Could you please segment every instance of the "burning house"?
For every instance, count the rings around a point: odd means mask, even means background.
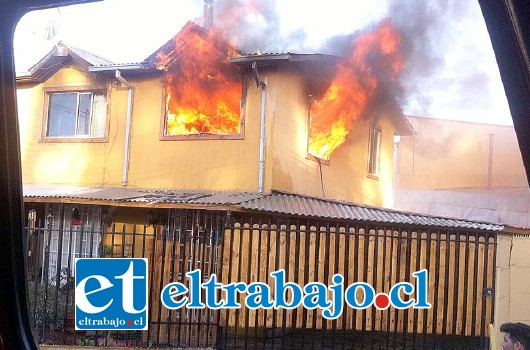
[[[21,139],[25,204],[28,215],[28,243],[36,258],[31,263],[33,281],[63,288],[73,273],[73,257],[148,257],[151,265],[153,308],[150,312],[150,330],[128,340],[118,333],[109,335],[122,344],[172,346],[241,346],[236,339],[244,329],[246,345],[253,336],[256,342],[276,342],[279,329],[282,342],[297,341],[289,346],[303,348],[305,341],[316,342],[309,334],[332,335],[340,342],[355,341],[346,330],[354,330],[378,340],[381,332],[396,332],[402,341],[430,341],[427,335],[440,335],[440,340],[485,342],[485,325],[492,317],[492,301],[476,289],[464,288],[468,264],[485,288],[492,286],[491,263],[494,235],[500,226],[421,216],[382,209],[393,204],[393,162],[394,136],[413,132],[388,88],[402,67],[399,49],[399,34],[384,20],[374,31],[354,39],[350,56],[342,57],[313,53],[244,53],[226,42],[222,33],[188,22],[175,37],[140,63],[115,64],[61,43],[18,81],[21,128],[26,130]],[[224,281],[267,279],[267,272],[283,267],[293,281],[329,281],[334,272],[346,275],[347,282],[364,279],[383,291],[405,276],[405,271],[431,267],[448,281],[430,296],[435,303],[451,302],[454,312],[439,319],[434,309],[421,314],[419,324],[409,323],[413,316],[406,311],[350,313],[336,322],[323,320],[320,312],[248,311],[235,312],[207,310],[161,312],[159,305],[160,287],[172,280],[185,282],[185,273],[199,267],[206,278],[214,272]],[[68,317],[68,305],[61,305],[51,321],[43,315],[34,315],[36,324],[41,326],[41,342],[49,341],[47,324]],[[447,299],[449,291],[466,289],[465,303]],[[483,247],[464,257],[454,253],[480,241]],[[465,319],[472,309],[481,314]],[[435,255],[442,248],[448,255]]]

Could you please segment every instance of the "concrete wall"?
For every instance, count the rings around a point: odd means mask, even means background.
[[[507,322],[522,322],[530,325],[530,303],[528,303],[530,296],[530,235],[499,234],[496,264],[495,312],[495,325],[497,332],[497,339],[499,342],[502,337],[499,330],[500,325]]]

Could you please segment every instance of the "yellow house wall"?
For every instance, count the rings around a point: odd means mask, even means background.
[[[282,69],[261,70],[261,79],[267,79],[266,100],[266,146],[264,191],[281,190],[302,194],[347,200],[373,205],[392,205],[392,159],[393,127],[385,113],[373,112],[373,119],[366,116],[357,120],[346,142],[332,154],[328,165],[322,165],[323,186],[321,185],[319,164],[315,161],[307,159],[307,92],[303,80],[298,73]],[[161,140],[161,119],[164,113],[164,76],[128,78],[134,89],[130,150],[127,186],[139,188],[168,188],[202,190],[258,191],[261,89],[249,81],[244,112],[244,138],[240,140]],[[23,133],[22,146],[24,183],[63,184],[94,186],[121,186],[123,166],[127,104],[127,87],[113,85],[113,79],[108,80],[108,133],[106,142],[40,142],[44,110],[44,89],[102,85],[101,77],[96,81],[94,75],[72,68],[63,68],[45,83],[29,88],[19,88],[19,98],[21,126],[29,132]],[[380,176],[375,180],[367,177],[369,127],[373,121],[382,129]]]
[[[245,112],[245,136],[243,140],[160,141],[161,119],[163,115],[163,91],[162,78],[154,77],[140,80],[129,79],[134,87],[134,96],[128,176],[128,187],[257,191],[259,116],[253,108]],[[24,183],[43,184],[66,184],[92,186],[121,186],[122,182],[127,104],[127,88],[111,85],[107,99],[109,129],[106,142],[40,142],[45,109],[44,102],[44,89],[101,85],[101,80],[95,80],[92,74],[83,72],[78,67],[62,69],[44,83],[33,87],[19,87],[19,117],[23,132],[21,143]]]
[[[389,206],[393,203],[392,186],[392,156],[394,128],[384,112],[373,112],[373,120],[366,116],[355,121],[354,126],[345,143],[339,147],[330,155],[329,165],[321,164],[323,185],[321,185],[319,162],[307,159],[307,138],[308,134],[307,115],[307,92],[302,81],[296,73],[278,72],[267,75],[269,86],[267,92],[268,106],[275,106],[267,109],[267,121],[270,132],[268,136],[266,179],[266,188],[335,199],[342,199],[372,205]],[[369,130],[371,121],[382,129],[380,173],[379,180],[367,177],[368,161]]]
[[[528,186],[517,141],[513,127],[507,126],[480,124],[413,117],[409,119],[417,135],[402,137],[400,142],[399,183],[401,188],[422,189],[433,189],[479,187],[486,187],[491,183],[492,187],[524,187]],[[490,133],[492,136],[493,153],[490,159]],[[490,176],[488,168],[490,163],[492,170]]]
[[[184,189],[257,191],[258,165],[259,117],[254,110],[248,108],[243,112],[245,117],[244,140],[160,140],[161,127],[160,123],[163,113],[163,78],[152,78],[147,80],[133,81],[135,85],[129,172],[129,186],[134,187],[159,188],[173,188]]]
[[[121,168],[116,166],[123,157],[123,150],[114,145],[124,138],[120,131],[120,115],[124,112],[116,105],[112,104],[112,97],[108,99],[108,106],[113,106],[110,111],[108,120],[112,126],[109,134],[114,142],[41,142],[41,136],[43,131],[46,108],[44,100],[44,89],[58,89],[70,87],[92,86],[96,84],[106,86],[105,82],[96,82],[91,74],[84,72],[78,67],[68,67],[62,69],[44,83],[34,86],[23,86],[18,88],[18,105],[21,136],[21,150],[23,183],[72,184],[97,186],[104,185],[118,185]]]

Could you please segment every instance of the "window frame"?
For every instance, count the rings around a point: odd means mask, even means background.
[[[309,153],[311,127],[312,107],[313,99],[313,95],[309,94],[308,96],[307,107],[307,111],[306,132],[307,136],[306,145],[306,152],[305,150],[306,155],[305,159],[308,160],[318,163],[320,165],[325,165],[329,167],[330,163],[329,159],[323,159]]]
[[[110,88],[107,86],[72,86],[70,87],[43,87],[42,122],[41,133],[39,142],[46,143],[103,143],[108,142],[109,126],[110,114],[109,116],[110,96]],[[48,125],[50,113],[50,102],[52,94],[60,94],[62,93],[76,93],[81,94],[88,93],[92,93],[91,104],[91,109],[93,106],[93,100],[95,93],[104,94],[106,99],[104,129],[102,136],[79,135],[57,136],[48,136]],[[92,109],[91,111],[91,121],[92,119]],[[78,121],[78,117],[76,117],[76,122]]]
[[[230,134],[216,133],[199,133],[176,135],[169,135],[166,133],[167,127],[167,113],[168,113],[166,105],[167,98],[166,79],[161,80],[163,85],[162,91],[160,127],[159,140],[164,141],[171,141],[214,140],[243,140],[245,135],[246,113],[248,86],[248,77],[246,74],[242,76],[241,83],[241,94],[239,118],[240,120],[240,128],[239,133]]]
[[[379,179],[380,169],[381,150],[382,132],[382,128],[377,125],[371,125],[369,131],[368,153],[367,176],[372,179],[377,180]],[[374,144],[374,137],[377,136],[376,144]],[[373,151],[376,147],[375,152]]]

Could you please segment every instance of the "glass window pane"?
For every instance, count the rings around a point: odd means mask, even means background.
[[[48,119],[48,123],[47,136],[71,136],[75,135],[77,107],[77,93],[55,93],[50,95],[49,103],[50,103]]]
[[[90,130],[91,110],[92,93],[85,93],[83,94],[79,94],[79,103],[78,118],[77,131],[77,135],[88,135]]]
[[[90,127],[90,137],[103,137],[105,133],[106,119],[107,115],[106,94],[93,94],[92,115]]]

